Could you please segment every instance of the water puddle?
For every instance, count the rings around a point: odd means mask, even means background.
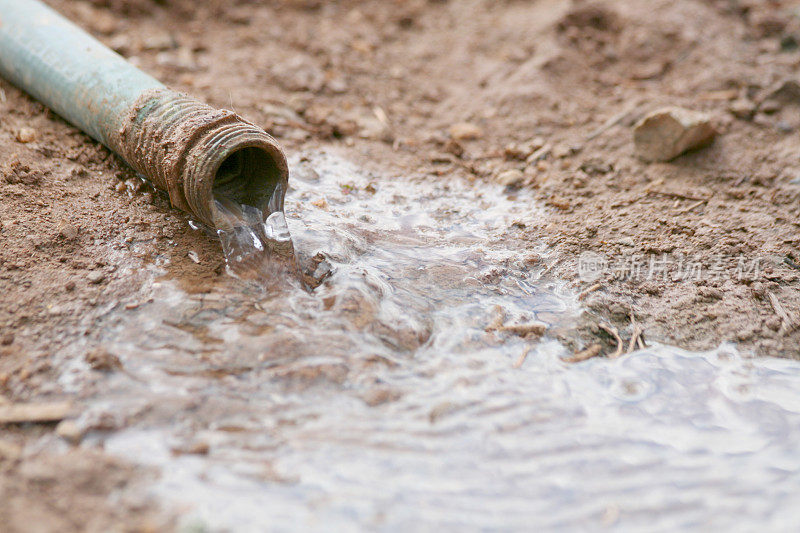
[[[313,530],[530,529],[531,525],[593,530],[607,526],[664,531],[680,528],[785,529],[798,521],[800,497],[800,363],[778,359],[743,360],[730,345],[700,355],[666,347],[649,348],[613,361],[599,359],[568,366],[557,335],[573,326],[580,309],[574,295],[559,283],[542,278],[547,250],[531,246],[519,226],[532,225],[542,216],[529,196],[477,184],[373,176],[332,155],[315,153],[293,160],[285,223],[276,219],[262,229],[271,240],[287,243],[287,226],[301,265],[320,286],[308,292],[299,283],[264,285],[231,280],[207,293],[187,295],[174,280],[152,276],[152,303],[110,316],[104,326],[107,346],[123,360],[124,372],[111,373],[96,390],[80,423],[95,428],[84,445],[102,444],[110,452],[162,471],[150,491],[170,509],[185,509],[184,525],[216,531]],[[77,365],[61,379],[67,388],[88,370]],[[234,259],[236,242],[253,243],[240,231],[226,246]]]

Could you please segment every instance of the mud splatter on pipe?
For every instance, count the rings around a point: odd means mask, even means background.
[[[38,0],[0,0],[0,75],[118,154],[133,168],[147,177],[157,187],[167,192],[173,206],[189,212],[212,227],[224,227],[226,219],[216,208],[215,195],[258,208],[267,216],[271,210],[282,210],[288,177],[286,158],[276,140],[258,127],[227,110],[218,110],[167,88],[157,80],[134,67],[114,52]]]

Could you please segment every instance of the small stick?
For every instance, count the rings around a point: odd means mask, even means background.
[[[582,362],[600,355],[602,348],[600,344],[594,344],[582,351],[578,352],[572,356],[564,359],[562,360],[569,363],[575,363]]]
[[[525,361],[529,353],[533,350],[534,346],[532,345],[528,345],[513,365],[513,368],[517,369],[521,368]]]
[[[780,302],[776,295],[771,291],[768,296],[771,305],[774,311],[781,320],[782,324],[780,332],[783,334],[793,331],[797,326],[797,324],[793,317],[787,312]]]
[[[541,272],[540,276],[544,276],[548,274],[558,263],[558,259],[554,261],[549,265]]]
[[[687,213],[700,206],[708,202],[708,200],[698,200],[698,201],[683,209],[678,211],[677,214],[682,214]]]
[[[634,349],[637,344],[640,340],[640,338],[643,332],[643,328],[639,325],[635,325],[633,333],[630,339],[626,353],[631,353]]]
[[[20,403],[4,405],[0,406],[0,425],[8,424],[31,423],[45,423],[56,422],[68,417],[74,412],[73,406],[70,402],[64,401],[59,402],[33,403]]]
[[[784,257],[784,263],[788,265],[790,267],[794,269],[800,270],[800,265],[794,261],[789,257]]]
[[[680,193],[667,191],[649,190],[648,189],[647,194],[661,195],[664,196],[686,200],[699,201],[707,201],[711,198],[703,198],[695,196],[687,195]]]
[[[617,329],[604,323],[600,323],[599,326],[602,330],[614,337],[617,343],[617,348],[615,352],[608,357],[611,359],[619,358],[618,357],[623,354],[624,348],[624,343],[621,338],[619,334]]]
[[[493,309],[495,316],[491,323],[485,328],[486,332],[496,331],[502,327],[505,320],[505,312],[503,308],[499,305],[495,305]]]
[[[623,120],[638,106],[638,102],[635,102],[623,111],[613,116],[586,137],[584,142],[588,142],[593,140],[621,122]]]
[[[527,337],[528,335],[543,336],[547,328],[547,325],[542,323],[531,323],[529,324],[502,326],[496,329],[497,331],[504,332],[508,332],[523,337]]]
[[[578,295],[578,300],[582,300],[586,298],[589,294],[598,290],[604,286],[600,283],[596,283],[583,291]]]

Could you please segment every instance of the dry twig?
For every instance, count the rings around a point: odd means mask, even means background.
[[[546,324],[540,323],[531,323],[529,324],[503,326],[497,329],[497,331],[504,332],[508,332],[522,337],[526,337],[530,335],[538,336],[542,336],[545,332],[547,328]]]
[[[677,210],[677,214],[684,214],[689,212],[702,205],[707,204],[708,200],[701,199],[687,207],[678,211]]]
[[[599,328],[606,332],[610,335],[615,339],[617,343],[617,347],[616,351],[612,354],[608,356],[611,359],[619,358],[618,357],[623,354],[624,348],[624,343],[621,338],[617,329],[604,323],[599,323]]]
[[[599,127],[593,131],[586,137],[584,142],[590,142],[621,122],[626,118],[639,106],[639,102],[634,102],[623,111],[611,117]]]
[[[0,405],[0,425],[5,424],[14,424],[31,422],[38,423],[57,422],[71,415],[73,411],[73,405],[69,402],[51,402],[47,403],[21,403],[4,405]]]
[[[790,332],[797,328],[798,324],[796,320],[783,306],[777,297],[772,291],[768,295],[771,306],[780,319],[782,323],[780,331],[781,334],[785,334]]]
[[[534,346],[532,345],[528,345],[513,365],[513,368],[517,369],[522,367],[529,353],[533,350]]]
[[[637,344],[640,346],[640,349],[644,347],[641,337],[643,333],[643,329],[640,325],[635,325],[634,328],[633,333],[630,339],[627,349],[625,353],[631,353],[636,348]]]
[[[674,198],[686,200],[698,201],[702,201],[707,202],[711,197],[703,198],[699,197],[676,192],[667,191],[651,190],[645,191],[649,194],[658,195]]]
[[[600,283],[596,283],[583,291],[578,295],[578,300],[582,300],[586,298],[589,294],[598,290],[604,286]]]
[[[575,363],[582,362],[600,355],[602,348],[600,344],[595,344],[582,351],[578,352],[572,356],[564,359],[562,360],[569,363]]]

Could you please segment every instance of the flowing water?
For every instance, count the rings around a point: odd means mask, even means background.
[[[280,218],[221,235],[231,270],[263,242],[289,251],[288,227],[300,265],[319,286],[312,292],[290,275],[273,285],[232,280],[205,294],[187,294],[156,267],[146,288],[153,302],[134,310],[111,314],[104,326],[107,346],[123,360],[124,372],[111,373],[96,389],[79,423],[93,429],[84,445],[102,444],[111,453],[160,470],[160,478],[147,490],[171,509],[182,509],[184,527],[218,531],[313,530],[326,531],[529,530],[533,527],[667,531],[678,529],[791,530],[800,520],[800,364],[794,361],[741,358],[732,345],[701,354],[664,346],[650,347],[615,360],[597,359],[571,366],[560,359],[568,353],[556,339],[574,324],[580,310],[576,297],[561,283],[546,280],[547,250],[525,241],[520,226],[534,226],[544,216],[524,192],[512,193],[478,184],[371,175],[332,155],[313,153],[293,161],[284,224]],[[519,336],[507,325],[547,324],[544,338]],[[61,379],[68,388],[89,371],[77,362]]]

